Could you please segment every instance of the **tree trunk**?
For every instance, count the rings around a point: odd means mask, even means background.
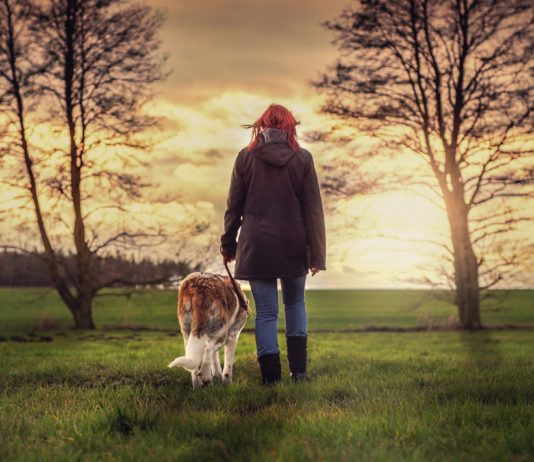
[[[456,296],[455,302],[458,308],[459,320],[462,328],[472,330],[478,329],[482,327],[480,315],[480,299],[478,277],[478,262],[472,246],[468,223],[468,210],[462,198],[448,202],[447,206],[454,257]]]
[[[73,312],[76,329],[95,329],[92,316],[93,284],[94,280],[91,252],[86,241],[85,226],[82,210],[82,170],[84,166],[83,159],[83,141],[79,146],[77,142],[75,105],[76,91],[75,84],[75,71],[77,59],[75,48],[76,37],[79,32],[78,15],[80,4],[75,0],[67,0],[67,19],[64,26],[65,31],[64,79],[65,83],[64,94],[66,117],[69,130],[70,152],[71,195],[74,217],[73,238],[76,251],[78,294],[77,303]]]
[[[75,305],[69,307],[74,319],[75,328],[78,329],[92,330],[96,328],[93,320],[92,309],[92,297],[87,297],[78,301]]]
[[[16,103],[16,116],[18,123],[18,129],[20,140],[20,146],[29,183],[29,190],[33,204],[37,223],[46,256],[51,278],[57,291],[62,299],[67,305],[73,304],[75,300],[65,280],[60,276],[60,272],[55,251],[50,240],[47,232],[39,198],[37,183],[33,168],[34,164],[29,149],[25,123],[26,115],[21,86],[21,78],[20,73],[17,67],[17,60],[19,56],[16,50],[16,33],[15,31],[13,13],[9,2],[5,2],[7,14],[7,47],[9,59],[10,79],[9,81],[12,86],[11,90]]]

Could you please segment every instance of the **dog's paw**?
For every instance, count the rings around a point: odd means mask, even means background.
[[[228,385],[232,383],[232,374],[230,373],[224,373],[222,379],[222,383]]]

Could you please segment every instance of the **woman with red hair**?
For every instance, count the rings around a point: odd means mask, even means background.
[[[277,279],[281,280],[282,296],[285,310],[287,350],[290,373],[293,380],[309,380],[306,369],[307,357],[307,319],[304,296],[306,277],[309,271],[314,275],[321,270],[326,270],[325,261],[326,250],[324,217],[318,180],[311,153],[300,146],[297,140],[296,127],[299,123],[289,110],[279,104],[271,104],[256,122],[244,128],[252,128],[252,142],[238,153],[233,168],[224,221],[224,232],[221,236],[221,252],[225,263],[236,259],[235,278],[249,281],[256,307],[255,330],[257,354],[264,384],[281,381],[281,366],[277,337],[278,303]]]

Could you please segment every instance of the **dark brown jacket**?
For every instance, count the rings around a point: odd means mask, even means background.
[[[326,251],[324,218],[320,190],[312,156],[307,150],[300,148],[298,152],[292,151],[286,141],[284,131],[269,128],[262,137],[260,144],[250,151],[246,147],[239,152],[234,164],[224,220],[224,232],[221,236],[221,254],[236,258],[235,277],[239,279],[297,277],[307,274],[310,267],[326,270],[325,255]],[[239,241],[235,242],[240,227]]]

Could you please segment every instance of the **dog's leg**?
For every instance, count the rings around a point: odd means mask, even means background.
[[[191,371],[192,383],[193,389],[195,389],[202,388],[203,384],[200,368],[194,369],[196,370]]]
[[[226,384],[232,383],[233,373],[233,368],[235,353],[240,333],[244,326],[249,316],[248,312],[244,310],[240,310],[237,315],[235,320],[228,332],[225,345],[225,354],[223,374],[222,382]]]
[[[214,355],[217,350],[217,345],[212,341],[208,340],[206,343],[206,347],[204,351],[201,368],[201,377],[203,386],[211,386],[213,383],[213,371],[214,367],[213,363],[214,359]]]
[[[187,347],[188,340],[190,335],[191,334],[185,331],[182,331],[182,333],[184,344],[184,349],[188,348]]]
[[[214,349],[212,365],[212,370],[213,376],[219,378],[217,379],[222,379],[222,370],[220,360],[219,351],[222,346],[222,342],[221,344],[218,344],[216,349]]]
[[[202,381],[200,378],[200,367],[197,368],[191,371],[191,373],[192,385],[193,389],[201,388],[202,386]],[[187,346],[190,335],[190,332],[182,331],[183,338],[184,344],[184,350],[187,351]],[[170,364],[169,367],[173,367]]]
[[[229,385],[232,381],[233,373],[233,367],[235,352],[239,336],[239,331],[237,332],[233,332],[228,334],[225,345],[224,350],[224,366],[222,382]]]

